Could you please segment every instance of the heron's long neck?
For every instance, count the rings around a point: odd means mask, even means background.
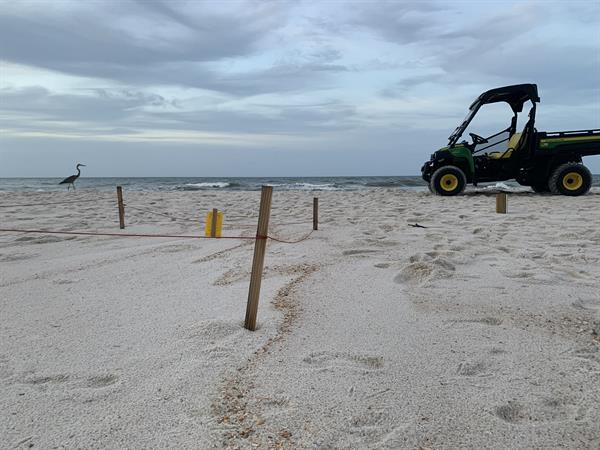
[[[77,167],[77,172],[78,170],[77,176],[80,176],[80,169],[81,168]]]

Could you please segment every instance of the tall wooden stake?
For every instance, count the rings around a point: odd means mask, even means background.
[[[318,230],[318,199],[319,198],[315,197],[313,199],[313,230]]]
[[[211,237],[216,237],[217,228],[218,210],[213,208],[212,213],[211,233]]]
[[[257,231],[251,275],[245,322],[245,328],[249,330],[254,331],[256,327],[256,322],[260,291],[262,275],[264,264],[264,258],[266,247],[271,205],[272,191],[272,186],[262,186]]]
[[[118,213],[119,211],[119,223],[120,229],[124,229],[125,227],[125,213],[123,199],[122,191],[122,187],[117,185]]]
[[[507,194],[503,192],[497,194],[496,199],[496,211],[497,213],[506,214],[507,210]]]

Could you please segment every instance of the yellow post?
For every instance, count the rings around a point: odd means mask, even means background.
[[[205,223],[205,236],[208,237],[219,238],[221,237],[223,218],[223,213],[216,209],[212,209],[214,210],[207,212]]]

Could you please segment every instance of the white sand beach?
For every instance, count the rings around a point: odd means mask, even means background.
[[[441,198],[428,193],[379,188],[350,192],[274,192],[270,235],[295,240],[312,230],[312,196],[320,199],[320,229],[298,245],[268,241],[256,332],[243,329],[254,241],[0,233],[0,449],[97,449],[326,448],[347,449],[558,448],[599,449],[600,441],[600,190],[575,198],[524,193],[509,194],[507,215],[496,214],[493,194],[473,191],[461,197]],[[254,236],[260,192],[125,192],[127,230],[131,233],[203,234],[202,218],[211,207],[225,211],[224,236]],[[58,193],[0,193],[0,205],[41,204],[0,209],[0,228],[68,230],[119,232],[116,201],[113,193],[82,190]]]

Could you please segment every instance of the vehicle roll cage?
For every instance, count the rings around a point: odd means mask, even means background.
[[[501,102],[505,102],[509,104],[514,113],[509,130],[514,131],[516,124],[518,113],[522,112],[524,103],[531,100],[533,106],[530,115],[530,120],[535,117],[535,103],[540,101],[537,90],[537,85],[533,84],[521,84],[519,85],[514,85],[497,88],[484,92],[473,102],[469,108],[469,112],[463,121],[448,138],[448,145],[451,147],[455,145],[481,107],[486,104]]]

